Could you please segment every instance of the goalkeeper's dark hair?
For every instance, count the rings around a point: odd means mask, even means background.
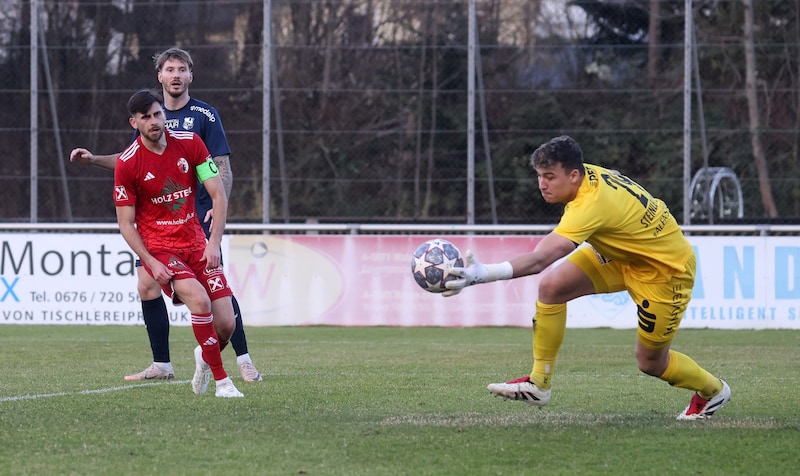
[[[582,175],[584,173],[583,158],[583,153],[578,143],[571,137],[565,135],[553,138],[538,147],[531,155],[530,162],[533,168],[548,168],[560,163],[567,172],[578,169]]]

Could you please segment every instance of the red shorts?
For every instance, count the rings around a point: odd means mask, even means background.
[[[150,253],[174,273],[172,279],[166,284],[160,286],[166,295],[171,298],[174,304],[183,304],[174,292],[172,285],[172,280],[186,279],[197,279],[203,286],[212,301],[225,297],[229,297],[233,295],[232,291],[226,280],[222,267],[210,270],[206,269],[205,261],[202,261],[203,250],[188,250],[184,251],[166,250],[155,250]],[[152,276],[152,271],[142,262],[143,268]]]

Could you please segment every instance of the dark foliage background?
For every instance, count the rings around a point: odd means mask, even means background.
[[[273,91],[270,142],[270,221],[275,222],[464,222],[467,218],[467,1],[362,0],[276,1],[272,1]],[[157,86],[152,56],[175,44],[190,51],[196,64],[191,94],[219,109],[233,152],[234,186],[229,220],[233,222],[261,222],[262,211],[262,35],[265,2],[241,0],[191,1],[42,0],[38,122],[32,136],[30,101],[30,1],[0,0],[0,139],[6,154],[0,166],[0,215],[4,221],[76,222],[114,222],[109,172],[68,163],[69,150],[82,145],[97,153],[120,152],[131,138],[124,103],[135,89]],[[536,146],[554,135],[571,134],[582,144],[587,161],[619,169],[664,199],[680,218],[683,214],[683,69],[684,1],[652,0],[477,1],[482,92],[476,105],[476,145],[475,223],[548,223],[557,219],[561,209],[543,204],[527,159]],[[694,1],[700,83],[708,156],[704,158],[697,112],[693,126],[693,172],[705,165],[731,168],[741,180],[746,219],[791,220],[800,214],[798,145],[800,59],[797,1],[758,1],[754,9],[759,136],[766,161],[769,191],[778,211],[771,216],[758,180],[748,111],[743,33],[745,1]],[[38,168],[31,174],[31,145],[38,147]]]

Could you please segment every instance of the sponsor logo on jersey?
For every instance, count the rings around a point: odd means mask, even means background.
[[[156,225],[161,226],[180,226],[184,225],[189,222],[196,217],[196,213],[192,212],[181,218],[177,218],[172,220],[155,220]]]
[[[175,256],[170,256],[168,260],[167,267],[173,270],[182,271],[188,269],[184,262]]]
[[[190,196],[192,192],[192,188],[190,186],[189,188],[180,190],[170,191],[165,191],[165,193],[157,197],[154,197],[150,200],[155,204],[169,203],[173,202],[178,201],[182,203],[186,198]]]
[[[126,190],[124,186],[115,186],[115,201],[123,201],[128,199],[128,195]]]
[[[217,276],[218,277],[213,277],[207,280],[208,288],[212,293],[222,290],[226,287],[223,285],[221,277]]]
[[[152,173],[148,171],[145,176],[144,179],[144,181],[148,181],[154,179],[155,179],[155,177]]]
[[[214,114],[211,110],[198,106],[194,105],[190,107],[190,110],[193,111],[199,112],[203,114],[208,118],[209,122],[216,122],[216,118]]]
[[[150,198],[151,202],[154,204],[162,204],[166,206],[174,213],[178,213],[187,201],[192,196],[193,186],[185,187],[181,184],[169,178],[164,184],[162,188],[161,195]]]

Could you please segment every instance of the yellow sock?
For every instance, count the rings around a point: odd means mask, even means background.
[[[551,388],[556,358],[564,337],[566,326],[567,309],[566,304],[543,304],[537,300],[536,307],[536,314],[534,318],[533,335],[533,368],[530,375],[530,379],[538,388],[547,389]]]
[[[722,387],[722,382],[700,366],[692,359],[687,355],[671,350],[669,352],[669,363],[666,370],[659,378],[669,383],[670,385],[696,391],[704,398],[710,398],[718,394]]]

